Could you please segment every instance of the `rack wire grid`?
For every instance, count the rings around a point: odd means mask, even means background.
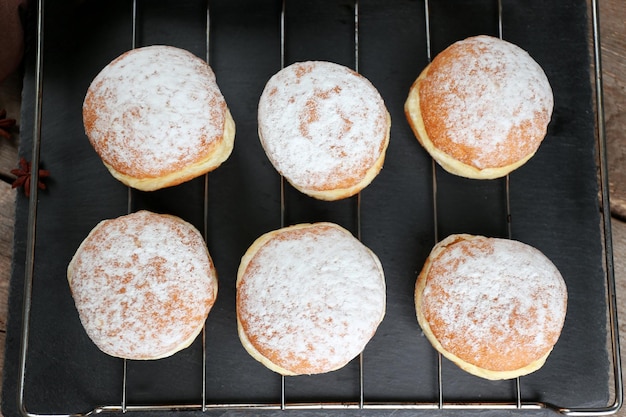
[[[520,385],[520,378],[515,379],[516,399],[510,402],[495,402],[473,401],[451,402],[445,400],[442,373],[442,356],[438,354],[438,397],[435,401],[419,402],[371,402],[364,398],[363,353],[358,357],[360,395],[357,401],[325,402],[289,402],[285,393],[286,378],[281,376],[281,396],[279,401],[271,403],[211,403],[207,401],[206,375],[207,362],[205,328],[202,332],[202,397],[198,404],[159,404],[137,405],[129,404],[127,400],[127,360],[123,360],[123,378],[120,382],[121,402],[117,404],[100,406],[86,412],[70,412],[66,414],[40,414],[31,412],[27,409],[24,399],[28,353],[32,293],[35,259],[35,244],[38,203],[38,188],[33,186],[28,203],[29,213],[27,231],[25,275],[21,341],[18,375],[18,409],[25,416],[38,417],[43,415],[76,417],[104,413],[198,411],[222,409],[249,410],[316,410],[327,409],[346,410],[350,409],[387,410],[533,410],[548,409],[564,415],[609,415],[618,411],[623,401],[622,378],[618,330],[608,185],[600,41],[599,6],[597,0],[592,0],[590,6],[593,41],[593,60],[597,133],[597,146],[599,157],[602,222],[604,241],[604,264],[606,277],[609,341],[614,393],[614,398],[606,407],[590,408],[570,408],[555,404],[525,401]],[[35,102],[33,132],[32,165],[38,167],[41,139],[43,83],[44,0],[37,0],[37,35],[35,65]],[[354,1],[354,68],[358,73],[359,55],[359,1]],[[280,23],[280,68],[285,67],[285,6],[286,0],[282,0]],[[435,236],[438,241],[437,218],[437,175],[436,164],[432,161]],[[281,226],[285,226],[285,214],[288,204],[285,195],[285,180],[280,177],[280,210]],[[356,224],[355,236],[361,239],[361,193],[354,197]],[[424,0],[424,10],[426,19],[427,59],[431,60],[429,2]],[[207,219],[209,195],[208,174],[204,178],[204,195],[205,215],[203,233],[206,239],[208,231]],[[132,47],[136,48],[137,30],[137,0],[132,0],[132,17]],[[503,0],[497,0],[499,37],[506,39],[503,29]],[[210,8],[207,2],[206,17],[206,60],[209,61],[209,36],[211,24]],[[506,214],[508,234],[511,238],[509,190],[509,179],[507,175],[506,180]],[[128,212],[133,212],[133,190],[128,188]],[[31,183],[38,183],[38,170],[32,170]]]

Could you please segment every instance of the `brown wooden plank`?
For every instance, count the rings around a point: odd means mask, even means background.
[[[620,0],[607,0],[600,2],[601,45],[605,108],[605,123],[607,135],[607,151],[609,166],[609,173],[611,204],[613,215],[626,221],[626,64],[626,38],[624,30],[626,26],[626,6]]]

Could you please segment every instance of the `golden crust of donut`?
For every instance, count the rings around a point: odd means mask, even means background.
[[[180,184],[195,178],[213,170],[219,166],[229,157],[234,147],[235,129],[235,124],[229,110],[226,108],[226,115],[222,140],[222,145],[215,147],[215,151],[206,155],[206,157],[195,162],[177,171],[158,177],[149,177],[137,178],[123,173],[115,169],[114,167],[103,161],[104,165],[110,171],[111,175],[127,186],[144,191],[152,191]]]
[[[321,200],[338,200],[354,195],[370,184],[382,169],[389,140],[391,120],[382,98],[376,89],[365,77],[346,67],[329,62],[319,61],[297,62],[278,72],[268,82],[260,98],[258,111],[259,135],[263,148],[274,167],[295,188],[308,195]]]
[[[383,269],[376,255],[344,229],[331,222],[295,225],[266,233],[255,241],[242,258],[237,277],[237,321],[240,340],[250,355],[270,369],[284,375],[319,374],[339,369],[359,354],[374,334],[385,313],[385,286]]]
[[[560,335],[565,318],[567,305],[567,288],[557,268],[537,249],[516,241],[461,234],[449,236],[434,247],[417,279],[415,293],[417,319],[424,333],[435,349],[462,369],[472,374],[488,379],[510,379],[536,371],[543,366]]]
[[[537,151],[546,134],[553,110],[553,99],[551,87],[541,67],[522,49],[512,44],[494,37],[476,36],[455,43],[443,51],[425,68],[411,87],[405,105],[405,115],[419,142],[444,169],[453,174],[473,179],[490,179],[504,176],[526,163]]]
[[[167,357],[189,346],[200,332],[217,296],[218,285],[216,272],[202,236],[192,225],[175,216],[140,211],[135,213],[103,221],[96,225],[80,245],[67,268],[67,277],[80,319],[89,337],[104,353],[121,358],[144,360]]]
[[[116,179],[131,187],[146,191],[150,191],[179,184],[215,169],[229,157],[234,146],[235,124],[217,84],[212,70],[206,62],[187,51],[169,46],[156,45],[128,51],[111,62],[95,77],[87,91],[83,105],[83,118],[86,135],[107,168]]]

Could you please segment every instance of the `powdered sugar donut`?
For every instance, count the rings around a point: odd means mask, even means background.
[[[216,272],[202,236],[192,225],[175,216],[156,214],[145,210],[124,216],[100,222],[83,241],[68,266],[67,275],[72,295],[82,323],[88,335],[101,350],[109,355],[130,359],[156,359],[169,356],[190,345],[201,330],[217,295],[217,283]]]
[[[567,304],[567,290],[564,280],[554,264],[537,249],[517,241],[468,235],[451,235],[436,245],[430,254],[417,280],[415,294],[417,318],[427,338],[438,351],[467,372],[488,379],[508,379],[534,372],[543,366],[559,337],[565,320]]]
[[[292,64],[270,78],[261,96],[258,109],[259,135],[263,147],[269,159],[277,171],[287,179],[297,190],[316,198],[326,200],[337,200],[356,194],[373,180],[382,168],[389,140],[390,118],[380,94],[366,78],[344,66],[324,61],[311,61]]]
[[[540,66],[523,50],[517,46],[494,37],[476,36],[454,43],[435,57],[430,65],[425,68],[412,86],[405,104],[405,113],[418,140],[436,161],[449,172],[468,178],[483,179],[502,177],[526,163],[537,151],[546,134],[553,110],[553,95],[548,79]]]
[[[344,229],[332,223],[316,223],[295,225],[267,233],[256,240],[243,257],[238,271],[237,286],[237,316],[239,336],[244,347],[252,356],[270,369],[284,375],[317,374],[340,369],[360,353],[374,334],[385,313],[385,283],[382,267],[376,255]]]
[[[187,51],[170,46],[156,45],[136,49],[126,52],[106,66],[95,78],[89,87],[83,105],[83,118],[85,131],[92,145],[113,176],[128,186],[147,191],[154,190],[179,184],[213,170],[228,158],[234,146],[235,125],[209,64]]]

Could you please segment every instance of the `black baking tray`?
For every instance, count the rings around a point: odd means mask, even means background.
[[[602,253],[588,37],[587,5],[585,1],[502,1],[503,37],[527,50],[543,66],[555,93],[555,109],[547,137],[534,158],[510,175],[510,217],[507,212],[506,180],[475,181],[455,177],[436,167],[415,139],[403,114],[403,104],[411,84],[428,62],[425,6],[420,0],[362,1],[358,3],[358,68],[381,92],[392,118],[391,139],[383,171],[357,198],[321,203],[286,186],[284,223],[335,221],[357,234],[359,206],[361,240],[378,255],[386,271],[387,315],[363,355],[364,402],[438,402],[438,358],[416,323],[413,299],[415,278],[435,241],[455,232],[505,237],[510,236],[540,249],[557,265],[566,281],[569,293],[567,317],[560,340],[542,370],[520,379],[521,400],[573,408],[604,407],[609,400],[610,362],[607,347],[607,301]],[[4,371],[2,413],[9,417],[25,412],[40,414],[84,413],[103,405],[119,405],[122,400],[123,361],[100,352],[87,337],[79,321],[66,280],[66,266],[82,240],[100,220],[124,215],[128,209],[128,189],[111,177],[87,141],[83,130],[81,108],[87,86],[104,65],[133,46],[133,7],[131,1],[91,1],[61,0],[47,3],[45,11],[40,161],[51,173],[46,190],[40,191],[37,215],[31,319],[24,389],[24,410],[18,410],[17,395],[29,201],[20,194],[17,199],[14,253]],[[263,152],[257,134],[256,108],[265,83],[281,66],[281,1],[211,0],[208,57],[238,128],[232,157],[208,176],[207,243],[219,274],[219,298],[206,323],[206,401],[210,404],[280,403],[282,379],[251,358],[238,341],[234,306],[236,273],[240,258],[256,237],[281,226],[280,179]],[[286,1],[285,6],[285,64],[306,60],[325,60],[356,67],[354,3],[346,1]],[[198,404],[202,395],[202,341],[200,337],[191,347],[165,360],[127,363],[126,403],[130,405],[161,404]],[[167,43],[206,57],[207,2],[187,0],[138,1],[136,46]],[[433,1],[428,12],[432,56],[456,40],[479,34],[498,35],[498,3],[484,0]],[[285,378],[286,402],[359,402],[359,363],[355,360],[343,369],[324,375]],[[204,177],[158,192],[132,192],[132,210],[144,209],[177,215],[204,230]],[[466,374],[444,359],[441,367],[444,402],[516,402],[516,381],[488,381]],[[35,101],[35,33],[31,24],[25,69],[20,154],[31,160]],[[434,413],[438,410],[321,410],[298,413],[372,415]],[[223,409],[205,411],[209,414],[256,415],[262,410]],[[202,414],[198,411],[177,411],[170,414]],[[278,414],[296,411],[262,411]]]

